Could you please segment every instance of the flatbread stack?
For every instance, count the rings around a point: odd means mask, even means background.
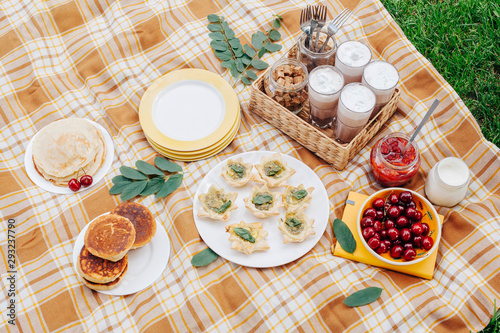
[[[84,174],[93,176],[104,162],[106,150],[102,134],[89,122],[83,119],[77,118],[67,118],[51,123],[39,131],[33,142],[33,162],[36,170],[43,178],[53,183],[57,186],[67,186],[70,179],[75,178],[77,179]]]
[[[117,287],[128,269],[128,251],[143,246],[152,240],[156,232],[156,221],[148,208],[140,204],[127,202],[119,205],[109,213],[98,217],[91,222],[84,235],[84,245],[81,250],[76,264],[77,270],[86,286],[94,290],[109,290]]]

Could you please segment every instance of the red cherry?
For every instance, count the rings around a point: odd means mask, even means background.
[[[372,203],[372,207],[377,210],[382,210],[384,206],[385,200],[381,198],[376,198]]]
[[[427,236],[429,234],[430,228],[428,224],[426,223],[422,223],[423,230],[422,234],[423,236]]]
[[[425,236],[422,241],[422,247],[426,250],[430,250],[432,247],[434,243],[433,239],[429,236]]]
[[[411,207],[416,208],[416,204],[415,201],[411,200],[410,202],[406,203],[407,208],[408,207]]]
[[[403,202],[408,203],[413,200],[413,196],[411,192],[407,191],[404,191],[399,194],[399,200],[401,200]]]
[[[385,228],[387,229],[394,228],[395,226],[395,222],[391,220],[387,220],[385,223]]]
[[[392,204],[397,204],[399,200],[398,196],[397,195],[393,193],[394,194],[391,194],[388,198],[388,202],[390,202]]]
[[[421,235],[423,232],[423,227],[421,223],[419,222],[415,222],[411,227],[411,231],[413,235]]]
[[[381,222],[377,220],[377,221],[374,222],[373,227],[376,232],[381,232],[382,230],[382,224]]]
[[[383,211],[375,211],[377,212],[376,219],[377,220],[383,221],[382,220],[384,219],[384,215]]]
[[[88,175],[85,175],[80,178],[80,182],[82,186],[87,187],[91,185],[93,181],[93,180],[92,176]]]
[[[416,256],[416,251],[413,249],[406,249],[404,252],[403,257],[405,261],[409,261],[413,260]]]
[[[81,188],[81,184],[77,179],[73,178],[74,179],[70,179],[68,183],[68,187],[71,188],[69,189],[75,192],[77,191]]]
[[[367,208],[364,212],[363,216],[369,216],[375,219],[377,215],[377,211],[373,208]]]
[[[373,226],[375,221],[373,217],[369,216],[366,216],[362,218],[360,222],[362,228],[371,227]]]
[[[402,228],[400,232],[400,236],[402,240],[407,242],[410,241],[410,240],[412,236],[410,229],[406,228]]]
[[[405,214],[409,219],[416,220],[416,217],[418,210],[412,207],[407,207],[405,211]]]
[[[380,246],[381,243],[379,238],[375,237],[373,237],[368,240],[368,246],[373,249],[375,249]]]
[[[423,236],[419,235],[417,235],[413,237],[413,243],[415,248],[419,248],[423,246],[422,245]]]
[[[391,248],[392,244],[392,242],[390,240],[386,239],[385,239],[381,242],[385,244],[386,244],[387,249],[389,250]]]
[[[399,245],[393,245],[390,250],[390,254],[392,258],[398,259],[402,256],[403,252],[403,246]]]
[[[388,216],[394,219],[395,219],[400,216],[400,211],[398,207],[396,206],[392,206],[388,209],[387,214]]]
[[[403,216],[399,216],[396,221],[396,225],[402,228],[407,226],[409,222],[407,218],[406,217],[402,215]]]
[[[405,250],[409,248],[413,249],[413,243],[404,243],[403,247]]]
[[[381,254],[387,252],[389,248],[383,240],[378,247],[377,247],[375,251],[377,252],[375,253]]]
[[[422,219],[423,215],[421,212],[417,210],[415,214],[415,216],[414,220],[419,221]]]
[[[390,228],[387,230],[387,234],[390,239],[394,241],[395,240],[399,237],[399,233],[398,229],[394,228]]]
[[[384,229],[383,228],[380,232],[381,239],[386,239],[388,237],[387,234],[387,230]]]
[[[374,227],[368,227],[364,229],[363,228],[362,233],[363,237],[367,240],[374,236],[375,232],[376,231],[372,228]]]

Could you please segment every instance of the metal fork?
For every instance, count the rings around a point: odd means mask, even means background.
[[[337,15],[331,23],[329,23],[328,28],[328,35],[324,43],[319,52],[320,53],[322,53],[330,38],[330,37],[334,35],[350,17],[353,13],[348,9],[344,9],[342,12]]]
[[[318,25],[318,22],[316,14],[316,7],[312,7],[310,8],[311,12],[310,29],[311,33],[309,36],[310,41],[312,42],[312,35],[314,32],[314,31]]]
[[[327,13],[328,11],[326,6],[322,5],[317,5],[316,8],[315,15],[318,22],[317,27],[316,37],[314,49],[315,53],[318,49],[318,43],[320,35],[320,32],[323,26],[325,25],[326,21]]]
[[[310,5],[309,4],[306,8],[301,10],[300,19],[300,27],[301,29],[307,36],[304,42],[306,48],[309,48],[309,41],[311,37],[311,22],[312,14]]]

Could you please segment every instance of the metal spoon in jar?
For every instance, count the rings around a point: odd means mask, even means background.
[[[416,137],[417,135],[428,120],[440,102],[440,100],[436,99],[435,99],[433,103],[427,112],[415,131],[401,153],[401,156],[405,156],[404,155],[406,151],[408,147],[409,148]]]

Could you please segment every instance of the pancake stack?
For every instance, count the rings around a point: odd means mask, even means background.
[[[84,245],[81,250],[76,264],[78,272],[86,286],[94,290],[110,290],[119,285],[128,267],[128,251],[143,246],[150,242],[156,233],[156,222],[152,214],[147,207],[137,203],[128,202],[119,205],[108,214],[100,216],[93,220],[88,227],[84,236]]]
[[[33,162],[36,170],[43,178],[53,183],[57,186],[68,186],[68,181],[73,178],[78,179],[80,175],[87,174],[93,176],[104,162],[106,150],[102,134],[89,122],[83,119],[77,118],[67,118],[52,123],[46,126],[38,132],[33,142]]]

